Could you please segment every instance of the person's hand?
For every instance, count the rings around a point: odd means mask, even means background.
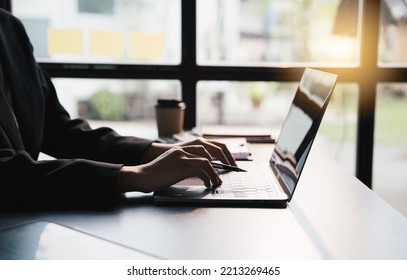
[[[197,138],[197,139],[190,141],[177,144],[175,144],[182,147],[185,146],[197,145],[202,146],[208,151],[212,158],[211,160],[217,159],[226,164],[228,164],[236,166],[236,162],[233,156],[228,149],[226,145],[226,144],[214,141],[207,140],[203,138]]]
[[[175,147],[201,146],[211,155],[210,161],[215,159],[219,160],[224,163],[236,166],[236,162],[234,158],[230,152],[225,144],[219,142],[207,140],[203,138],[198,138],[191,141],[183,142],[175,144],[171,144],[153,143],[151,145],[144,153],[142,161],[144,163],[151,161],[168,150]]]
[[[218,187],[222,182],[218,174],[212,166],[210,162],[213,158],[212,154],[224,162],[230,162],[227,156],[228,152],[225,153],[222,149],[213,144],[199,145],[200,141],[192,142],[182,144],[173,147],[151,161],[141,165],[135,166],[123,166],[119,173],[117,183],[117,189],[119,192],[140,191],[146,193],[162,189],[178,182],[184,179],[192,177],[199,177],[207,187]],[[206,147],[211,151],[209,152]]]

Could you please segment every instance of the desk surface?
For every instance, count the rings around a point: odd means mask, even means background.
[[[141,196],[131,197],[115,209],[106,212],[84,211],[75,211],[40,213],[14,213],[0,214],[0,229],[36,220],[46,220],[81,229],[107,239],[168,259],[407,259],[407,219],[354,177],[341,169],[338,164],[318,148],[314,148],[311,152],[294,196],[287,209],[220,208],[167,207],[153,205],[149,196]],[[270,145],[260,144],[251,146],[257,160],[268,159]]]

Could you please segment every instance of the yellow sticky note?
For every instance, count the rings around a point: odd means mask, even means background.
[[[164,46],[164,39],[162,34],[131,32],[130,36],[129,57],[137,59],[153,59],[162,57]]]
[[[93,55],[106,56],[118,58],[123,57],[124,53],[124,32],[109,31],[97,30],[93,30],[90,34],[90,54]]]
[[[78,29],[48,29],[48,52],[50,55],[57,54],[83,54],[83,37],[82,30]]]

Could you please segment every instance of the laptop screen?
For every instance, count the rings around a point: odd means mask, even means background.
[[[277,177],[284,188],[290,200],[291,199],[308,155],[317,132],[332,92],[336,82],[337,75],[307,68],[304,72],[285,121],[283,125],[275,146],[270,162]]]

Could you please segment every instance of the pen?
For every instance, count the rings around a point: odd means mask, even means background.
[[[211,165],[215,168],[224,170],[240,172],[247,172],[247,171],[236,166],[234,166],[217,162],[211,161]]]

